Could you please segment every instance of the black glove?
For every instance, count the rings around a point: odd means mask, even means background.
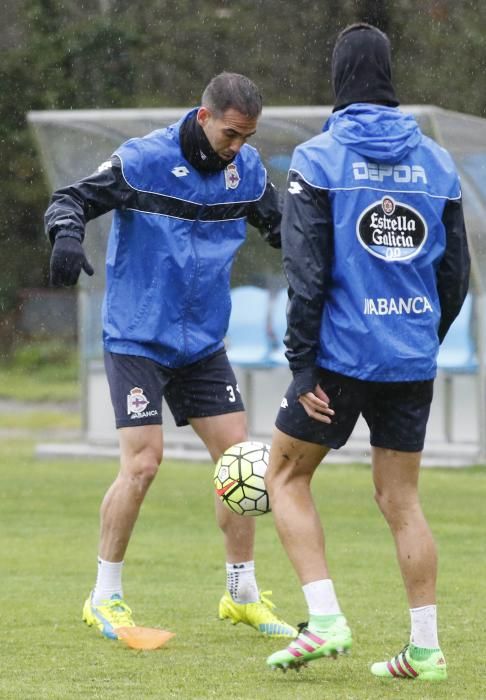
[[[50,281],[53,286],[71,286],[76,284],[82,269],[84,270],[87,275],[92,276],[94,272],[93,268],[88,261],[86,257],[81,243],[78,239],[71,236],[61,235],[56,236],[51,254],[50,265]]]

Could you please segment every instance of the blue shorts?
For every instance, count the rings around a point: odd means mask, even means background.
[[[189,419],[220,415],[245,410],[235,376],[224,349],[223,349],[197,362],[178,368],[168,368],[144,357],[105,352],[104,358],[106,371],[117,428],[158,424],[162,424],[162,399],[165,399],[178,426],[188,425]]]
[[[298,399],[293,383],[289,386],[276,419],[276,427],[284,433],[301,440],[337,449],[345,445],[351,434],[360,415],[364,417],[370,430],[370,442],[372,446],[407,452],[419,452],[423,450],[427,425],[433,394],[433,380],[404,382],[373,382],[360,380],[325,370],[320,368],[318,382],[330,399],[330,406],[335,412],[331,424],[322,423],[308,416]]]

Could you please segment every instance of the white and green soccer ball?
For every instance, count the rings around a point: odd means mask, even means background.
[[[214,475],[214,481],[216,492],[229,509],[238,514],[254,516],[265,514],[271,510],[267,491],[265,487],[264,478],[268,463],[269,451],[269,445],[254,441],[247,441],[234,445],[226,450],[221,456],[216,465]]]

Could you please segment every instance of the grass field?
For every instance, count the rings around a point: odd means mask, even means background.
[[[71,342],[53,339],[50,340],[39,338],[20,342],[12,349],[8,355],[0,354],[0,399],[11,399],[18,401],[38,402],[43,401],[73,401],[78,400],[80,395],[79,372],[79,363],[76,345]]]
[[[14,367],[5,367],[0,365],[0,398],[13,399],[20,401],[63,401],[79,399],[79,378],[67,375],[56,367],[31,370],[30,373]]]
[[[208,698],[289,699],[463,698],[469,700],[486,698],[484,659],[486,633],[483,625],[486,575],[484,509],[486,470],[424,470],[422,480],[423,502],[438,541],[441,563],[439,586],[441,641],[447,656],[450,680],[441,685],[380,681],[370,676],[368,665],[399,651],[408,636],[408,612],[394,558],[390,537],[373,502],[369,470],[359,465],[321,467],[315,479],[315,497],[327,525],[329,559],[341,603],[353,629],[355,645],[350,657],[316,661],[299,674],[272,672],[265,667],[265,657],[283,643],[260,638],[253,630],[217,620],[217,603],[225,584],[223,545],[213,521],[210,464],[165,463],[147,498],[125,564],[125,594],[139,624],[164,627],[177,633],[163,650],[139,653],[104,639],[80,622],[81,608],[95,577],[99,502],[118,467],[114,461],[44,461],[34,458],[33,444],[12,440],[3,443],[0,454],[1,489],[0,530],[2,561],[3,672],[0,677],[0,698],[9,700],[173,698],[196,700]],[[282,615],[292,623],[306,618],[303,596],[275,534],[271,515],[259,518],[256,557],[258,581],[263,590],[270,589]]]

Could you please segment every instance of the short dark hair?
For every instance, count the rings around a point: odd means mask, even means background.
[[[263,102],[262,97],[257,87],[250,79],[243,75],[235,73],[223,72],[213,78],[204,90],[202,97],[201,104],[209,109],[218,115],[220,115],[232,108],[244,115],[252,118],[256,118],[260,116]]]

